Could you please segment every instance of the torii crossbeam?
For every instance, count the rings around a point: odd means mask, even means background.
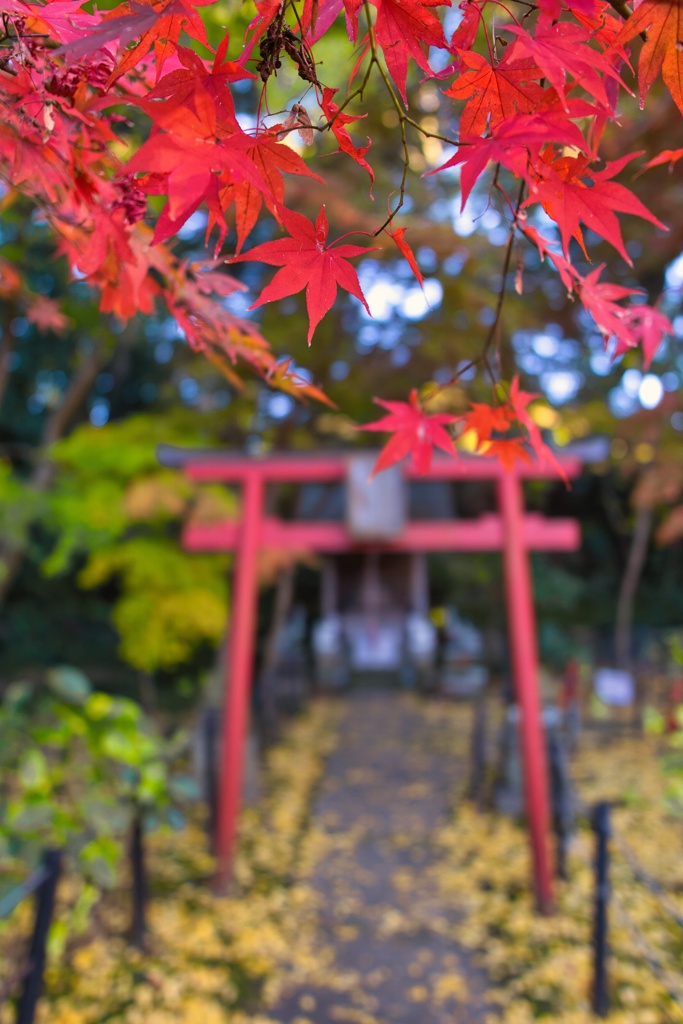
[[[460,481],[491,480],[496,482],[499,513],[472,520],[411,521],[395,539],[359,544],[342,522],[289,522],[263,514],[266,484],[345,481],[351,454],[276,454],[260,457],[213,452],[198,452],[162,447],[158,456],[165,465],[181,466],[193,481],[235,484],[241,488],[241,514],[237,519],[215,524],[188,524],[182,542],[189,551],[233,551],[235,555],[232,619],[222,724],[220,787],[216,844],[218,887],[224,889],[230,877],[242,787],[242,768],[253,666],[257,602],[257,558],[260,548],[286,547],[326,553],[356,550],[409,551],[501,551],[504,561],[510,649],[516,697],[520,710],[520,736],[536,899],[539,910],[547,914],[552,908],[552,877],[549,853],[549,807],[546,756],[539,697],[537,639],[528,551],[575,551],[580,545],[579,522],[524,512],[522,482],[526,479],[554,479],[557,473],[541,465],[521,464],[508,473],[494,460],[473,457],[435,458],[429,475],[419,479]],[[562,467],[568,478],[578,474],[581,463],[572,459],[562,459]],[[417,479],[417,472],[407,462],[402,468],[405,479]]]

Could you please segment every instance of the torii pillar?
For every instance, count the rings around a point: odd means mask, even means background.
[[[242,490],[241,535],[235,553],[233,600],[228,657],[228,675],[222,709],[222,735],[215,845],[217,858],[216,888],[220,893],[226,890],[230,879],[243,782],[244,747],[248,726],[258,593],[257,570],[263,502],[263,477],[257,469],[244,476]]]
[[[533,876],[537,908],[544,915],[553,911],[552,877],[547,838],[550,824],[549,815],[548,770],[538,680],[538,650],[529,553],[523,533],[523,495],[519,477],[513,473],[506,473],[498,479],[498,494],[504,529],[503,555],[509,641],[515,693],[520,715],[520,735],[526,809],[534,869]]]

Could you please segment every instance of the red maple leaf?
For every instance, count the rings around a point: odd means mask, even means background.
[[[570,296],[573,292],[579,297],[584,307],[592,316],[603,337],[606,347],[611,338],[617,338],[615,357],[641,344],[643,351],[645,368],[649,366],[665,336],[674,330],[669,318],[655,307],[641,303],[625,307],[618,304],[621,300],[636,295],[643,296],[642,290],[606,282],[598,281],[606,264],[600,265],[583,278],[570,263],[558,254],[550,252],[549,256],[557,268]]]
[[[210,3],[212,0],[171,0],[158,8],[160,16],[156,24],[145,32],[137,45],[132,50],[125,53],[110,78],[110,83],[133,69],[154,47],[156,66],[156,78],[160,77],[164,62],[173,54],[182,30],[209,49],[209,44],[203,21],[195,8]]]
[[[198,88],[192,99],[192,106],[177,107],[160,104],[156,113],[157,123],[166,132],[153,134],[140,148],[125,167],[126,174],[145,172],[165,176],[165,186],[168,202],[165,212],[178,228],[197,207],[202,200],[214,201],[218,184],[217,173],[227,174],[227,181],[249,181],[262,192],[268,193],[268,186],[248,153],[254,141],[238,128],[231,135],[219,129],[214,101],[204,89]]]
[[[410,246],[405,240],[404,236],[407,229],[402,227],[392,231],[388,229],[386,232],[395,243],[407,262],[421,287],[424,285],[424,279],[416,260],[414,253]]]
[[[322,95],[321,106],[326,117],[331,123],[330,128],[339,144],[340,150],[346,153],[364,169],[368,172],[372,184],[375,178],[373,169],[364,158],[371,146],[371,141],[368,137],[368,145],[364,147],[356,147],[345,125],[368,116],[367,114],[359,115],[350,115],[340,111],[340,107],[332,100],[337,89],[325,88]]]
[[[538,25],[533,36],[520,26],[508,25],[505,29],[517,37],[511,51],[510,58],[531,58],[536,66],[542,71],[561,99],[563,106],[567,109],[566,91],[568,75],[594,98],[605,110],[612,111],[613,104],[606,88],[606,79],[611,79],[623,85],[621,78],[607,57],[588,45],[592,37],[591,31],[578,25],[563,21],[552,25]]]
[[[561,115],[553,112],[546,112],[539,114],[517,114],[495,125],[489,138],[481,138],[477,136],[463,137],[460,146],[449,160],[434,171],[428,171],[428,175],[462,163],[461,179],[462,201],[463,210],[473,187],[490,162],[499,163],[517,176],[521,176],[531,183],[535,180],[530,167],[531,156],[537,156],[545,144],[552,143],[569,146],[585,152],[586,143],[578,127]]]
[[[456,422],[460,417],[450,414],[427,414],[420,405],[417,392],[414,388],[410,393],[408,402],[385,401],[375,398],[375,403],[388,410],[389,414],[374,422],[363,425],[359,429],[370,431],[391,432],[393,436],[382,450],[373,469],[372,476],[400,461],[409,454],[417,471],[422,474],[428,473],[431,466],[432,453],[434,446],[455,457],[455,451],[452,437],[445,428],[446,424]]]
[[[148,0],[141,2],[130,0],[104,16],[102,23],[57,49],[55,54],[63,56],[70,62],[74,62],[110,43],[116,42],[121,46],[126,46],[134,39],[140,37],[136,46],[124,54],[119,64],[110,77],[110,83],[135,67],[154,47],[156,51],[158,77],[165,60],[173,51],[182,31],[208,47],[208,41],[203,23],[193,4],[182,0],[171,0],[155,5]],[[210,2],[210,0],[197,0],[196,6]]]
[[[615,357],[619,356],[630,348],[640,344],[643,351],[643,362],[646,369],[649,367],[660,346],[666,335],[673,333],[673,326],[668,317],[655,307],[648,305],[633,305],[623,311],[623,318],[630,336],[630,344],[626,343],[620,335],[615,351]]]
[[[309,177],[317,181],[323,182],[296,152],[269,133],[261,133],[244,144],[244,154],[260,175],[265,187],[258,187],[254,179],[233,180],[232,174],[213,175],[206,192],[194,194],[192,201],[173,217],[168,203],[158,218],[154,238],[156,244],[173,236],[202,202],[206,201],[208,208],[206,244],[214,228],[218,225],[218,235],[213,250],[215,255],[221,250],[228,228],[224,215],[233,204],[235,208],[235,225],[237,236],[236,254],[238,254],[256,222],[264,204],[279,221],[284,197],[285,188],[282,174],[285,172]],[[158,194],[166,191],[163,176],[160,185],[151,179],[145,190],[150,194]]]
[[[639,154],[632,154],[606,164],[602,171],[596,172],[589,169],[590,160],[586,157],[560,157],[554,160],[549,152],[543,162],[536,165],[540,178],[532,187],[531,194],[525,205],[540,202],[544,210],[558,224],[565,256],[572,237],[576,238],[585,250],[580,224],[584,224],[612,245],[628,264],[633,265],[623,243],[617,212],[629,213],[647,220],[663,230],[667,227],[653,215],[633,193],[624,186],[611,180],[627,163]]]
[[[491,406],[485,403],[479,403],[471,402],[469,411],[463,416],[463,433],[471,430],[476,433],[479,442],[490,440],[494,435],[507,432],[511,423],[510,414],[506,405]]]
[[[3,6],[3,14],[15,13],[26,18],[26,28],[29,33],[52,35],[53,39],[64,44],[97,30],[101,20],[99,15],[89,14],[83,10],[81,0],[54,0],[40,8],[17,2],[6,2]]]
[[[482,13],[478,3],[469,0],[465,0],[458,6],[462,12],[462,19],[452,35],[449,44],[449,50],[453,53],[463,50],[471,50],[475,43],[477,35],[482,23]]]
[[[518,461],[530,462],[530,456],[526,445],[530,446],[540,461],[551,463],[566,482],[566,474],[543,439],[540,430],[527,410],[529,404],[537,395],[520,390],[518,375],[511,382],[506,400],[492,407],[484,403],[471,403],[471,409],[463,418],[463,432],[471,430],[477,434],[477,454],[499,459],[507,471]],[[504,436],[519,428],[523,431],[522,435]]]
[[[406,88],[407,71],[410,58],[414,59],[420,68],[428,74],[433,74],[424,51],[430,46],[446,48],[447,44],[441,23],[431,9],[438,6],[451,6],[450,0],[373,0],[378,11],[375,26],[375,33],[378,45],[382,48],[387,67],[403,99],[407,105]]]
[[[229,184],[218,192],[221,209],[226,210],[232,201],[235,205],[235,219],[237,234],[236,255],[240,251],[247,237],[255,225],[264,203],[275,217],[280,220],[280,211],[283,207],[285,186],[282,174],[287,173],[308,177],[319,182],[324,181],[309,168],[305,161],[285,143],[279,143],[275,137],[264,132],[255,137],[245,151],[258,170],[269,191],[265,192],[249,180]],[[211,214],[208,227],[210,231],[214,221]]]
[[[599,0],[539,0],[538,6],[543,15],[547,18],[549,23],[551,23],[559,21],[563,8],[570,9],[577,18],[582,17],[597,19],[601,11],[602,5]]]
[[[92,27],[86,32],[76,34],[69,42],[55,49],[55,55],[64,57],[67,63],[72,63],[110,43],[117,43],[121,46],[125,46],[156,26],[162,12],[149,4],[131,0],[131,2],[119,6],[123,9],[113,12],[99,24]]]
[[[461,63],[466,69],[443,95],[467,101],[460,117],[459,127],[461,135],[480,135],[491,122],[492,126],[518,113],[529,113],[539,106],[546,91],[537,83],[543,74],[531,60],[510,61],[510,50],[498,65],[494,65],[481,55],[471,51],[460,50]]]
[[[647,170],[669,162],[669,172],[673,172],[673,167],[683,156],[683,149],[669,150],[671,149],[665,149],[652,159],[645,164],[637,176]]]
[[[362,0],[305,0],[301,16],[300,27],[309,45],[315,42],[325,34],[341,11],[345,8],[347,33],[352,43],[356,41],[358,27],[357,23],[359,10],[362,5]]]
[[[250,308],[254,309],[264,304],[296,293],[305,288],[309,325],[307,340],[310,345],[315,328],[334,303],[338,285],[359,299],[370,314],[369,308],[362,292],[356,270],[347,261],[374,249],[353,245],[327,245],[328,225],[324,204],[314,224],[302,215],[280,206],[281,219],[291,237],[263,243],[243,254],[233,257],[229,262],[256,261],[281,267]]]
[[[525,445],[524,439],[520,437],[512,437],[510,438],[497,438],[483,442],[477,454],[497,459],[506,471],[510,472],[518,462],[532,463],[531,455]]]
[[[647,38],[640,52],[638,64],[638,75],[642,105],[649,89],[660,71],[664,81],[680,111],[683,112],[683,51],[681,47],[683,36],[683,0],[642,0],[625,23],[615,41],[614,45],[619,46],[629,41],[642,32],[647,32]]]
[[[209,66],[191,49],[176,44],[175,50],[182,67],[174,70],[160,79],[155,88],[146,93],[145,98],[135,101],[155,120],[162,107],[167,110],[193,104],[199,93],[206,93],[213,101],[218,117],[233,122],[235,117],[234,104],[228,87],[229,83],[247,79],[257,79],[256,75],[242,67],[241,63],[225,60],[229,38],[227,33],[215,55],[213,63]]]
[[[551,450],[544,442],[540,430],[527,410],[528,406],[532,400],[539,397],[535,394],[522,391],[519,386],[519,378],[516,374],[511,383],[509,393],[509,405],[513,414],[526,430],[529,443],[540,462],[549,462],[556,470],[567,485],[568,481],[566,473]]]
[[[65,315],[57,301],[43,295],[38,295],[30,300],[26,314],[27,319],[32,323],[42,332],[52,331],[59,335],[63,334],[73,321]]]
[[[605,340],[615,336],[628,345],[631,341],[624,322],[624,307],[618,305],[619,301],[632,295],[642,294],[641,290],[606,282],[600,282],[599,278],[606,265],[601,264],[584,277],[573,270],[572,279],[568,282],[570,291],[574,290],[579,296],[584,307],[590,312]],[[552,259],[556,263],[556,256]]]

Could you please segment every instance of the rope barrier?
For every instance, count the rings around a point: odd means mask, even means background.
[[[636,856],[621,835],[617,832],[612,832],[618,850],[634,877],[648,890],[658,903],[661,909],[674,921],[677,926],[683,930],[683,916],[663,885],[643,868],[638,861]]]
[[[659,904],[662,910],[683,930],[683,913],[671,898],[665,886],[644,869],[622,835],[611,824],[611,837],[615,844],[619,853],[628,866],[633,875],[653,896]],[[582,800],[577,799],[577,812],[580,816],[590,820],[594,810]]]
[[[612,894],[616,910],[622,924],[628,933],[631,941],[639,954],[663,987],[676,1006],[683,1020],[683,987],[679,982],[676,976],[662,961],[658,953],[653,948],[638,929],[619,894],[613,890]]]

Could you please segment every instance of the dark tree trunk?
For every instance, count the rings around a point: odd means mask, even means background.
[[[619,668],[630,671],[632,667],[633,649],[632,636],[635,599],[645,562],[652,528],[653,510],[648,507],[639,507],[637,512],[618,598],[614,638],[616,663]]]
[[[11,363],[14,346],[14,340],[9,331],[5,331],[3,338],[0,341],[0,405],[1,407],[11,375]]]

